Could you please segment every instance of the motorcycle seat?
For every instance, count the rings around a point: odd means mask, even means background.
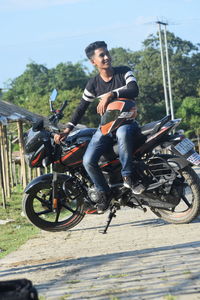
[[[171,116],[169,115],[168,115],[164,117],[160,120],[151,122],[146,124],[141,127],[141,133],[146,136],[150,134],[152,134],[152,135],[159,131],[162,126],[170,120]]]
[[[141,127],[141,133],[145,135],[147,135],[151,134],[152,130],[156,127],[155,126],[161,123],[161,121],[153,121],[153,122],[146,124]]]

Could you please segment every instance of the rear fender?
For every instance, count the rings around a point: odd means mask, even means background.
[[[50,183],[50,184],[52,183],[53,175],[52,173],[47,173],[49,174],[45,174],[35,178],[28,184],[24,191],[24,193],[25,193],[29,194],[33,189],[34,191],[35,186],[40,183],[40,184],[43,183]],[[58,180],[59,180],[63,181],[68,179],[72,177],[69,176],[64,174],[58,174]]]
[[[183,157],[181,157],[173,155],[163,154],[159,154],[161,155],[157,155],[164,159],[166,159],[168,163],[173,162],[177,165],[177,170],[180,170],[184,168],[189,165],[191,164]]]

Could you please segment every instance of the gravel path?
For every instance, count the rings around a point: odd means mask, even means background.
[[[1,280],[20,278],[26,278],[31,280],[43,299],[52,299],[56,300],[63,299],[100,299],[105,300],[132,299],[155,300],[159,299],[168,300],[196,300],[200,298],[200,217],[191,224],[177,225],[168,224],[158,218],[149,211],[145,214],[141,211],[124,208],[117,212],[117,217],[113,219],[107,235],[98,232],[104,225],[108,215],[87,215],[77,227],[67,232],[56,233],[42,232],[35,238],[30,240],[19,249],[0,260],[0,272]]]

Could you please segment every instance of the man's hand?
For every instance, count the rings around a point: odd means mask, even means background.
[[[55,134],[54,137],[54,141],[56,144],[60,144],[60,142],[64,140],[69,134],[71,130],[68,128],[66,128],[63,133],[59,134]]]
[[[97,114],[98,112],[101,116],[105,113],[108,103],[109,105],[110,100],[112,100],[114,95],[113,94],[111,91],[110,93],[108,93],[102,97],[97,107]]]

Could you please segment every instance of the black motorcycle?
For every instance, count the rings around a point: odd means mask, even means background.
[[[101,157],[99,165],[111,188],[114,196],[109,208],[108,220],[102,233],[106,233],[108,227],[117,210],[124,206],[140,209],[145,212],[148,207],[157,216],[171,223],[181,224],[190,222],[196,218],[200,211],[200,179],[191,166],[195,165],[200,166],[200,156],[194,149],[194,144],[182,134],[174,133],[182,119],[171,120],[170,116],[166,116],[162,119],[142,126],[140,135],[138,135],[138,142],[133,151],[133,159],[138,179],[146,188],[142,194],[138,195],[133,194],[131,189],[124,187],[121,175],[121,167],[116,143],[114,138],[113,146],[108,153]],[[65,100],[60,110],[54,110],[53,104],[57,94],[55,89],[50,98],[50,105],[52,114],[48,121],[52,124],[46,128],[42,121],[36,122],[27,133],[25,139],[26,160],[30,167],[34,168],[45,167],[52,164],[52,173],[42,175],[32,180],[25,189],[23,203],[23,210],[30,222],[43,230],[50,231],[56,231],[67,230],[75,226],[88,214],[96,213],[96,191],[82,164],[83,156],[96,128],[86,128],[73,131],[61,145],[54,144],[53,134],[58,130],[57,126],[59,121],[63,116],[63,111],[67,104]],[[163,154],[164,150],[168,154]]]

